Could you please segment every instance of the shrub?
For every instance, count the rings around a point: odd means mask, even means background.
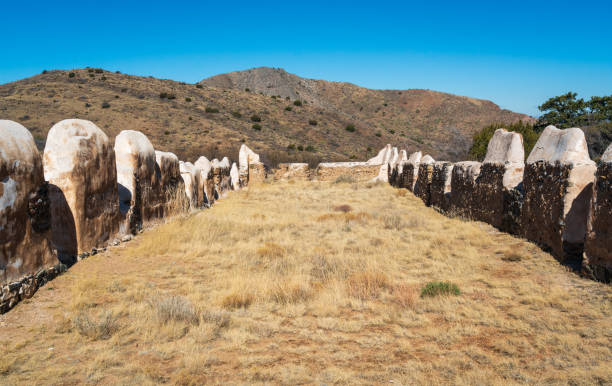
[[[201,89],[204,87],[200,84],[196,84],[196,88]]]
[[[427,283],[422,289],[420,297],[429,297],[455,295],[460,295],[460,291],[457,285],[449,282],[434,282],[436,281]]]
[[[351,132],[355,132],[356,129],[355,128],[354,124],[348,124],[345,128],[346,131]]]
[[[347,281],[348,292],[350,296],[363,300],[371,299],[377,297],[381,290],[389,286],[388,279],[385,274],[378,272],[372,272],[368,271],[354,274],[349,277]]]
[[[398,215],[392,214],[394,215],[385,215],[382,217],[385,229],[393,229],[398,230],[402,228],[403,223],[402,218]]]
[[[334,182],[335,184],[342,183],[355,183],[356,181],[353,176],[347,175],[341,175],[337,177]]]
[[[186,97],[185,100],[186,102],[190,102],[193,100],[189,97]]]
[[[290,106],[286,106],[285,109],[287,111],[292,111],[292,107]]]
[[[101,81],[105,81],[107,78],[104,76],[103,75],[100,79]]]
[[[241,113],[237,111],[233,111],[232,113],[231,111],[232,116],[236,118],[240,118],[242,117]]]
[[[317,121],[312,119],[310,120],[309,121],[309,125],[314,126],[318,125],[317,124]]]
[[[102,312],[95,317],[83,311],[73,318],[73,326],[80,334],[93,340],[106,339],[110,338],[118,329],[119,327],[116,316],[111,311],[107,310]]]
[[[104,73],[103,72],[103,70],[101,69],[95,69],[94,72],[98,74]]]
[[[93,69],[89,68],[88,71],[88,73],[92,73],[95,71]]]
[[[335,206],[333,209],[334,211],[338,211],[346,213],[352,211],[353,209],[350,205],[346,204],[342,204],[344,205]]]
[[[91,104],[89,103],[85,103],[85,107],[87,108],[91,107]]]
[[[394,130],[390,129],[392,130],[388,130],[390,134],[395,134],[395,130]]]
[[[189,300],[180,296],[168,296],[170,297],[158,298],[153,299],[148,302],[154,312],[156,317],[161,324],[165,324],[171,321],[185,322],[189,324],[199,324],[199,318],[195,308]]]
[[[206,113],[219,113],[219,109],[218,108],[210,107],[206,107],[205,110]]]
[[[76,74],[74,72],[70,72],[69,74],[69,78],[74,78]]]
[[[310,145],[306,146],[305,150],[309,152],[315,152],[315,150],[314,146]]]
[[[375,135],[378,137],[381,137],[382,135],[383,134],[379,131],[378,133],[377,131]]]
[[[159,98],[162,99],[163,99],[167,98],[168,94],[166,92],[162,92],[159,94]]]
[[[261,125],[256,123],[257,124],[253,124],[252,127],[254,130],[261,131],[262,127]]]
[[[164,131],[164,135],[169,135],[170,133],[170,131],[166,130]]]
[[[107,102],[103,102],[101,106],[103,109],[108,108],[110,108],[110,104]]]
[[[301,145],[298,145],[297,148],[299,151],[303,151],[304,149],[305,148]]]
[[[245,92],[250,92],[250,89],[249,88],[245,88]]]
[[[297,100],[292,103],[296,106],[302,106],[302,102],[299,100]]]
[[[92,73],[91,73],[88,75],[92,78],[93,78],[96,76]]]
[[[295,144],[291,144],[286,147],[290,150],[295,150],[296,147]]]
[[[258,115],[255,114],[251,116],[251,121],[256,122],[261,122],[261,117]]]
[[[522,135],[525,155],[526,158],[534,147],[539,135],[534,129],[533,125],[520,121],[512,124],[495,123],[487,126],[473,135],[473,143],[469,151],[469,156],[474,160],[483,161],[486,155],[488,144],[495,131],[500,128],[504,128],[508,131],[517,132]]]
[[[403,308],[410,308],[414,306],[417,300],[417,292],[415,288],[404,284],[393,286],[392,291],[392,301],[398,305]]]
[[[252,293],[244,291],[236,291],[228,295],[223,299],[222,304],[223,307],[229,309],[248,308],[252,304],[255,299],[254,295]]]

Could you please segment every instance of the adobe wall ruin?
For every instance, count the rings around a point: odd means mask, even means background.
[[[49,194],[51,214],[52,243],[58,252],[60,260],[67,264],[73,263],[79,255],[101,245],[119,231],[119,200],[117,186],[117,175],[115,167],[115,153],[107,135],[90,121],[75,119],[67,119],[57,123],[49,131],[43,158],[45,180],[49,181]]]
[[[66,270],[68,266],[83,258],[129,238],[125,232],[136,233],[146,220],[169,216],[201,207],[206,193],[219,197],[241,187],[238,166],[226,157],[209,163],[204,157],[198,164],[210,166],[204,170],[188,162],[182,162],[172,153],[155,151],[145,134],[134,131],[123,131],[117,136],[114,147],[106,134],[90,121],[76,119],[67,119],[56,124],[50,129],[42,158],[29,131],[16,122],[0,120],[0,313],[6,312],[23,299],[31,296],[41,286]],[[259,159],[254,152],[250,158]]]
[[[587,227],[587,232],[583,264],[584,264],[583,270],[588,276],[607,283],[612,282],[612,145],[610,145],[602,156],[597,170]]]
[[[561,261],[570,263],[581,260],[586,233],[587,220],[595,177],[596,165],[589,157],[584,133],[578,128],[561,130],[549,125],[541,134],[526,162],[523,184],[525,193],[521,215],[521,234],[528,239],[551,249],[554,256]]]
[[[311,172],[307,163],[280,163],[277,168],[274,172],[273,176],[275,180],[298,180],[303,181],[311,179]]]
[[[421,198],[426,205],[429,206],[431,205],[431,187],[433,172],[433,164],[435,161],[431,156],[427,155],[422,158],[417,171],[417,179],[414,186],[414,193],[417,197]]]
[[[430,188],[430,205],[438,208],[444,211],[448,211],[450,207],[451,183],[453,164],[445,161],[437,161],[432,166],[432,174]]]

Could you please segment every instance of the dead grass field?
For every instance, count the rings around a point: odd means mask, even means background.
[[[279,183],[242,190],[219,202],[214,208],[171,221],[145,233],[133,241],[84,260],[0,318],[0,383],[5,384],[179,384],[228,383],[461,384],[515,384],[519,383],[600,384],[612,383],[612,287],[577,277],[533,244],[496,231],[486,224],[447,218],[426,207],[410,193],[383,185],[310,183]],[[460,294],[421,297],[421,289],[434,280],[457,284]]]

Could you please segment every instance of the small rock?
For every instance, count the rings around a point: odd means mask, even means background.
[[[132,240],[132,235],[128,235],[130,234],[126,235],[121,238],[121,242],[128,242]]]

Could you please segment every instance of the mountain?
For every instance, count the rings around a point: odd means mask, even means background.
[[[369,158],[387,143],[392,143],[410,151],[423,150],[438,159],[465,160],[474,132],[490,122],[511,122],[530,117],[501,109],[492,102],[426,90],[372,90],[350,84],[300,78],[281,69],[261,68],[219,75],[195,84],[109,72],[101,69],[86,68],[69,71],[51,71],[18,81],[0,85],[0,118],[18,121],[30,129],[41,147],[51,126],[64,118],[79,118],[91,120],[112,137],[126,129],[140,130],[146,134],[157,149],[175,152],[181,159],[193,161],[202,154],[210,158],[227,155],[236,160],[238,147],[244,141],[271,164],[290,160],[314,163],[322,159],[333,161]]]

